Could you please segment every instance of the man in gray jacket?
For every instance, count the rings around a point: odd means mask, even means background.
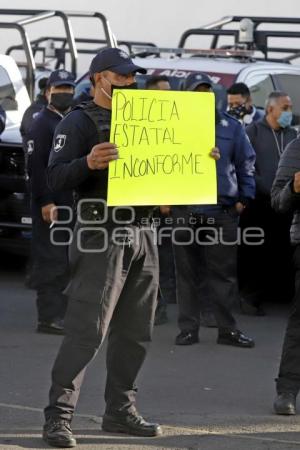
[[[272,92],[266,100],[266,117],[246,127],[246,131],[256,154],[255,172],[256,190],[256,198],[242,216],[241,223],[241,228],[252,227],[258,227],[264,230],[265,242],[260,246],[245,246],[241,248],[241,256],[240,267],[242,267],[241,280],[242,294],[244,298],[242,305],[245,309],[250,304],[254,313],[258,315],[265,314],[261,306],[264,299],[281,300],[293,296],[293,282],[291,264],[291,258],[289,242],[289,225],[290,221],[288,215],[278,215],[271,209],[270,193],[280,157],[288,143],[296,138],[296,131],[291,127],[292,117],[292,101],[286,92]],[[281,262],[283,257],[285,261],[285,269],[284,271]],[[268,267],[268,275],[264,268]],[[275,281],[280,279],[280,284]],[[248,277],[250,272],[252,276]]]
[[[281,360],[278,377],[276,381],[277,395],[274,404],[274,409],[277,414],[292,415],[296,413],[296,397],[300,388],[300,329],[299,325],[300,321],[300,138],[297,138],[288,145],[280,160],[279,166],[272,189],[272,206],[279,213],[293,213],[293,220],[290,232],[291,238],[291,242],[294,247],[294,263],[296,272],[295,285],[296,291],[294,299],[294,305],[288,321],[283,347]],[[282,266],[286,265],[283,258]]]

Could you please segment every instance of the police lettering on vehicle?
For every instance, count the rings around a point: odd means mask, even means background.
[[[59,152],[64,146],[66,142],[66,138],[67,136],[62,134],[58,134],[56,137],[54,146],[54,150],[55,152]]]

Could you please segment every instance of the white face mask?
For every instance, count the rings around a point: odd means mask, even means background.
[[[105,89],[101,87],[101,90],[106,97],[111,100],[112,100],[112,96],[106,92],[106,90]],[[107,78],[103,77],[107,83],[109,83],[112,88],[112,84]]]
[[[110,88],[111,94],[108,93],[105,89],[101,87],[101,91],[103,92],[105,96],[111,100],[112,100],[112,93],[114,89],[137,89],[137,84],[138,83],[134,82],[128,85],[120,85],[112,84],[107,78],[103,77],[104,78],[106,82],[110,84]]]

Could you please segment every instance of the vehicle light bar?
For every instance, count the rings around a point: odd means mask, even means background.
[[[187,54],[197,55],[204,56],[222,56],[227,57],[231,56],[238,57],[236,56],[245,57],[249,58],[254,56],[254,50],[234,49],[195,49],[177,48],[157,47],[141,46],[135,47],[133,44],[133,48],[136,49],[136,53],[133,54],[141,53],[150,54],[155,54],[159,55],[161,53],[166,53],[178,55]]]

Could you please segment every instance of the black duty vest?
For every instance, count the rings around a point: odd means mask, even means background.
[[[94,124],[97,131],[98,137],[98,143],[109,142],[110,140],[111,112],[111,111],[100,107],[92,101],[87,101],[89,102],[84,102],[76,106],[74,109],[79,109],[83,111],[89,118]],[[108,169],[103,170],[103,177],[101,177],[101,184],[97,183],[97,198],[107,198]],[[153,213],[154,206],[136,206],[134,207],[137,217],[147,217]],[[99,174],[95,170],[95,175],[99,181]]]
[[[105,142],[109,142],[110,138],[111,111],[100,107],[92,101],[84,102],[76,106],[73,110],[80,110],[92,121],[95,126],[97,137],[95,135],[95,141],[94,145]],[[104,169],[99,177],[99,171],[92,172],[88,179],[81,186],[78,190],[78,199],[83,198],[99,198],[106,199],[107,197],[108,169]]]

